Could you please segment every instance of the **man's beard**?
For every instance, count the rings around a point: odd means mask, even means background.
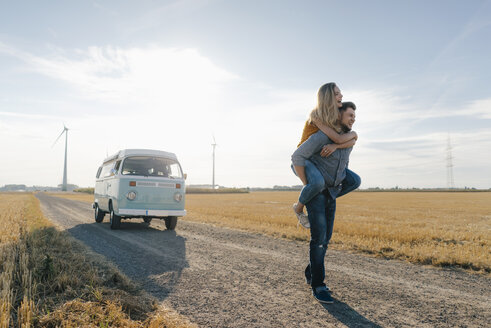
[[[341,128],[343,132],[343,133],[347,133],[351,131],[351,130],[352,129],[347,126],[343,124],[341,124]]]

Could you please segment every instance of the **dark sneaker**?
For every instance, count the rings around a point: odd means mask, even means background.
[[[306,284],[311,285],[311,279],[310,266],[306,266],[308,267],[305,270],[305,278]],[[331,292],[330,288],[327,286],[324,287],[328,290],[327,291]]]
[[[310,280],[307,276],[306,278],[306,285],[307,283],[310,287],[311,283],[311,278]],[[324,286],[328,292],[332,292],[329,286]]]
[[[335,301],[334,300],[331,296],[326,286],[319,286],[312,289],[313,296],[321,303],[326,304],[331,304]]]

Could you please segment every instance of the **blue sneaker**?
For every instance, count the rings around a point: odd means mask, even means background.
[[[330,304],[334,303],[334,299],[331,296],[326,286],[317,286],[319,287],[314,287],[312,290],[313,296],[321,303],[326,304]]]
[[[308,265],[305,270],[305,278],[306,284],[311,285],[311,278],[310,265]],[[326,288],[328,292],[331,292],[330,288],[327,286],[324,287]]]
[[[311,285],[311,278],[310,280],[307,276],[306,278],[306,284]],[[331,289],[327,286],[325,286],[326,290],[329,292],[331,292]]]

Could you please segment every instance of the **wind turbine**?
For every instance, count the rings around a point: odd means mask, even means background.
[[[69,130],[64,124],[64,129],[55,141],[52,147],[54,146],[61,136],[65,133],[65,148],[64,167],[63,180],[62,187],[62,191],[67,191],[67,140],[68,130]]]
[[[215,147],[217,146],[214,135],[213,136],[213,145],[212,143],[213,151],[213,167],[212,184],[212,189],[215,190]]]

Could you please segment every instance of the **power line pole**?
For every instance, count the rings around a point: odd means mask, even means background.
[[[450,140],[450,136],[448,136],[447,143],[447,158],[446,156],[447,164],[447,186],[449,189],[453,189],[454,187],[453,165],[453,163],[452,148]]]

